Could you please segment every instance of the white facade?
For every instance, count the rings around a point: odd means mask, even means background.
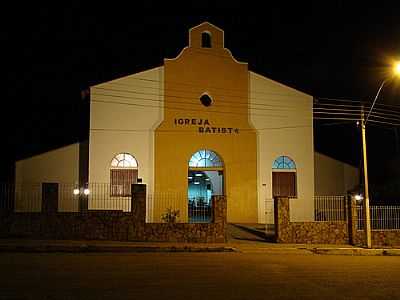
[[[313,221],[314,207],[313,197],[314,190],[313,125],[312,110],[313,100],[312,96],[305,94],[274,81],[252,72],[249,72],[250,99],[251,109],[249,116],[253,126],[257,129],[258,139],[258,186],[259,222],[264,223],[264,208],[267,202],[272,201],[272,165],[275,159],[282,155],[290,157],[296,163],[297,191],[297,198],[290,200],[291,221]]]
[[[160,67],[101,84],[91,87],[90,127],[89,148],[89,182],[100,183],[108,183],[110,179],[110,172],[111,160],[119,153],[127,152],[133,155],[138,163],[138,176],[147,187],[148,192],[152,193],[154,178],[154,130],[163,119],[164,81],[163,67]]]

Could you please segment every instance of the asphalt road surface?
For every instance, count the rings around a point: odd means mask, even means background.
[[[149,299],[283,299],[400,299],[400,257],[302,255],[257,253],[120,253],[67,254],[63,253],[41,254],[27,253],[0,253],[0,299],[86,299]]]

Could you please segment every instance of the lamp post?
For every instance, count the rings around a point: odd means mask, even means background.
[[[365,131],[366,129],[366,124],[372,111],[375,104],[382,89],[389,79],[382,80],[382,82],[375,96],[374,100],[368,113],[365,119],[364,113],[364,109],[362,109],[361,118],[362,139],[363,153],[363,159],[364,181],[364,204],[363,208],[364,212],[364,223],[366,244],[367,248],[372,248],[371,233],[371,224],[370,217],[369,198],[368,179],[367,160],[366,137]],[[395,75],[400,76],[400,62],[396,62],[394,66],[393,72]]]

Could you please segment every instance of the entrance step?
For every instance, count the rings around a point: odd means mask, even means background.
[[[252,242],[250,241],[259,242],[272,242],[274,237],[270,235],[266,235],[265,226],[264,224],[240,224],[236,223],[236,224],[231,223],[227,225],[227,235],[228,241],[233,242]]]

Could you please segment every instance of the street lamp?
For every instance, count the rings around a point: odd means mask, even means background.
[[[367,161],[366,138],[365,130],[366,124],[381,91],[384,85],[388,82],[390,78],[385,78],[382,82],[378,89],[373,102],[369,111],[366,118],[364,118],[364,111],[362,111],[361,117],[362,139],[363,150],[364,182],[364,208],[363,206],[365,225],[364,223],[365,230],[366,244],[367,248],[372,248],[371,233],[371,225],[370,218],[369,199],[368,178]],[[395,76],[400,76],[400,62],[396,62],[393,68],[393,72]]]

